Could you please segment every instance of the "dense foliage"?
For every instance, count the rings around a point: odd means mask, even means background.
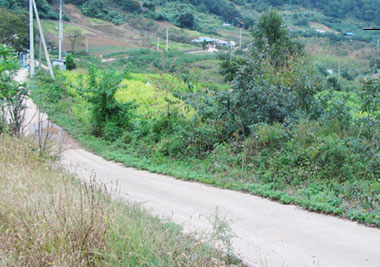
[[[19,69],[19,65],[15,51],[1,44],[0,49],[0,132],[2,132],[6,126],[10,129],[12,133],[19,136],[22,131],[22,126],[24,111],[26,108],[24,101],[26,99],[28,92],[24,85],[19,83],[14,80],[16,74]]]
[[[67,54],[65,58],[65,62],[67,70],[72,70],[76,68],[76,64],[75,63],[72,55],[71,54]]]
[[[132,74],[127,76],[107,70],[90,70],[90,75],[78,84],[72,78],[64,87],[71,88],[65,99],[66,107],[71,113],[62,115],[61,107],[46,98],[43,103],[50,103],[49,112],[85,144],[109,159],[116,160],[128,165],[199,181],[223,187],[246,191],[286,203],[293,203],[315,210],[333,214],[380,226],[380,185],[377,179],[380,175],[380,138],[379,134],[380,88],[378,79],[368,78],[356,87],[350,87],[339,81],[330,78],[306,56],[302,45],[291,37],[281,18],[276,12],[268,12],[259,21],[253,32],[249,52],[239,51],[224,55],[221,62],[221,71],[227,84],[205,83],[193,68],[184,69],[169,61],[170,53],[160,63],[160,54],[137,49],[130,58],[132,66],[152,62],[156,75]],[[120,102],[129,105],[122,113],[119,107]],[[204,67],[207,62],[187,61]],[[96,80],[90,81],[95,72],[100,76]],[[208,71],[205,67],[201,72]],[[43,85],[39,90],[45,90]]]
[[[343,18],[351,16],[354,16],[360,19],[368,21],[372,21],[376,23],[380,23],[380,19],[378,15],[380,12],[380,2],[376,0],[315,0],[267,0],[265,1],[273,5],[278,6],[285,4],[294,4],[301,5],[304,7],[309,7],[316,8],[321,10],[327,15],[332,17]],[[249,1],[252,2],[257,2],[257,0]]]
[[[57,12],[53,11],[50,5],[54,3],[54,1],[52,0],[36,0],[36,2],[39,12],[40,17],[43,18],[54,19],[58,19],[58,15]],[[0,7],[12,10],[18,12],[23,12],[28,9],[29,1],[30,0],[0,0]]]
[[[91,118],[93,135],[101,136],[109,140],[116,140],[120,132],[129,128],[131,112],[128,110],[133,108],[133,105],[129,103],[121,103],[115,100],[115,95],[121,82],[126,74],[124,73],[119,73],[113,70],[103,71],[99,71],[90,65],[88,79],[85,81],[81,81],[83,87],[78,92],[83,98],[91,104]]]
[[[313,75],[308,69],[307,61],[303,56],[303,48],[301,44],[292,40],[287,28],[283,24],[281,17],[276,12],[272,11],[261,17],[259,24],[252,33],[253,37],[252,48],[247,57],[227,55],[223,57],[222,67],[221,71],[227,81],[233,81],[233,90],[224,93],[222,97],[222,108],[230,125],[234,125],[231,130],[240,132],[245,137],[249,136],[250,128],[256,123],[264,122],[266,123],[283,122],[288,118],[295,117],[297,113],[310,113],[315,111],[315,102],[313,96],[318,90],[318,85]]]
[[[0,44],[4,44],[13,48],[18,52],[25,51],[29,44],[29,34],[28,27],[24,26],[28,24],[28,20],[25,14],[15,12],[0,8]]]

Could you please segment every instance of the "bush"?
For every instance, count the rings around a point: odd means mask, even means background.
[[[195,17],[190,13],[185,13],[180,15],[177,20],[178,25],[182,28],[185,28],[194,29],[196,25]]]
[[[130,125],[130,121],[133,116],[135,107],[132,102],[119,103],[115,98],[115,94],[120,87],[120,83],[126,75],[124,72],[120,73],[114,70],[101,70],[97,69],[93,66],[90,66],[88,80],[84,83],[84,87],[79,89],[79,94],[92,105],[91,112],[93,127],[93,132],[95,135],[102,136],[111,140],[115,140],[116,137],[121,137],[123,132],[127,130]]]
[[[329,86],[331,90],[341,91],[342,88],[341,87],[340,83],[339,83],[337,78],[333,76],[327,79],[328,86]]]
[[[262,122],[271,124],[275,122],[283,123],[289,117],[295,116],[298,111],[311,114],[319,107],[313,96],[320,90],[318,76],[313,68],[303,56],[304,50],[301,44],[293,40],[278,13],[271,11],[262,16],[258,25],[253,32],[252,49],[248,55],[242,56],[224,56],[221,71],[227,81],[232,81],[233,90],[221,93],[219,99],[221,112],[231,124],[231,128],[240,131],[245,139],[249,135],[249,129],[252,125]]]
[[[259,151],[266,148],[272,149],[273,148],[279,148],[288,140],[289,134],[282,125],[278,123],[271,125],[264,123],[253,125],[252,130],[252,134],[247,139],[244,143],[244,152],[246,156],[251,156],[255,154]]]
[[[321,123],[327,127],[325,131],[329,133],[333,133],[343,136],[345,131],[349,130],[352,125],[352,116],[350,108],[345,101],[333,97],[328,100],[328,98],[323,100],[324,102],[324,109],[323,113],[321,117]]]
[[[73,56],[71,54],[67,54],[65,60],[67,70],[72,70],[76,68],[76,64],[75,64]]]
[[[322,129],[319,122],[317,121],[309,121],[305,119],[300,119],[298,123],[293,130],[293,135],[295,143],[300,145],[301,147],[305,148],[315,142],[322,131]]]

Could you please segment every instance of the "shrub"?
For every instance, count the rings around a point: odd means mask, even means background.
[[[344,100],[337,99],[330,95],[323,100],[324,110],[321,119],[322,124],[328,127],[324,130],[328,133],[335,133],[339,135],[343,135],[346,130],[350,129],[352,122],[352,116],[350,108]]]
[[[338,91],[341,91],[342,88],[341,87],[340,83],[339,83],[337,78],[333,76],[331,78],[330,76],[327,80],[328,86],[329,84],[330,89]]]
[[[67,54],[65,60],[66,63],[66,67],[68,70],[72,70],[76,68],[76,64],[75,64],[73,56],[71,54]]]
[[[252,133],[245,143],[244,149],[246,154],[251,155],[255,154],[255,150],[261,150],[265,148],[277,148],[281,147],[283,143],[287,140],[289,134],[285,129],[280,123],[275,123],[274,125],[270,125],[265,123],[261,123],[253,126],[252,129]]]
[[[318,121],[309,121],[305,119],[301,119],[295,127],[293,131],[294,133],[293,137],[295,142],[300,145],[304,148],[312,144],[316,141],[322,130],[320,125]]]
[[[178,17],[177,22],[180,27],[185,28],[194,29],[196,25],[195,16],[190,13],[184,13],[186,14],[182,14]]]
[[[119,131],[120,138],[122,134],[130,125],[130,121],[133,115],[134,105],[130,102],[121,103],[116,100],[115,95],[120,86],[120,84],[126,74],[124,72],[120,73],[114,70],[101,70],[97,69],[93,66],[90,66],[88,80],[83,88],[79,88],[79,94],[92,105],[91,111],[93,127],[93,134],[113,139],[116,137],[117,128]]]

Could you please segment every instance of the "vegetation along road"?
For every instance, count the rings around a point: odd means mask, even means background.
[[[169,177],[124,167],[120,164],[107,161],[102,158],[80,148],[62,132],[58,135],[66,137],[60,139],[67,145],[62,157],[62,164],[71,171],[75,172],[84,179],[88,179],[94,172],[99,183],[118,185],[120,192],[120,198],[139,202],[153,213],[162,217],[169,217],[176,223],[183,225],[185,230],[206,230],[210,225],[209,219],[218,210],[218,216],[227,218],[233,234],[237,236],[233,240],[233,250],[243,259],[254,266],[380,266],[380,230],[368,227],[334,217],[309,212],[292,205],[284,205],[254,196],[243,193],[219,189],[196,183],[182,181]],[[26,118],[32,118],[36,113],[36,106],[29,100]],[[18,78],[26,77],[26,71],[22,70]],[[28,129],[34,129],[33,121]]]

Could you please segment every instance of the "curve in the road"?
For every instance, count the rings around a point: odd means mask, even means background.
[[[211,216],[218,207],[219,214],[229,219],[233,233],[238,237],[234,239],[234,250],[246,261],[255,266],[299,266],[366,267],[380,267],[380,229],[371,228],[349,221],[330,216],[312,213],[291,205],[284,205],[244,193],[220,189],[193,182],[182,181],[164,175],[160,175],[125,167],[118,163],[108,161],[76,146],[71,146],[74,142],[68,142],[67,135],[63,140],[70,146],[62,154],[62,163],[65,168],[77,174],[83,179],[87,179],[95,172],[97,181],[107,184],[118,184],[122,199],[130,201],[137,201],[153,213],[162,217],[169,217],[176,223],[182,224],[185,230],[207,230],[210,225],[206,217]],[[36,112],[36,106],[29,99],[26,117],[31,118]]]

